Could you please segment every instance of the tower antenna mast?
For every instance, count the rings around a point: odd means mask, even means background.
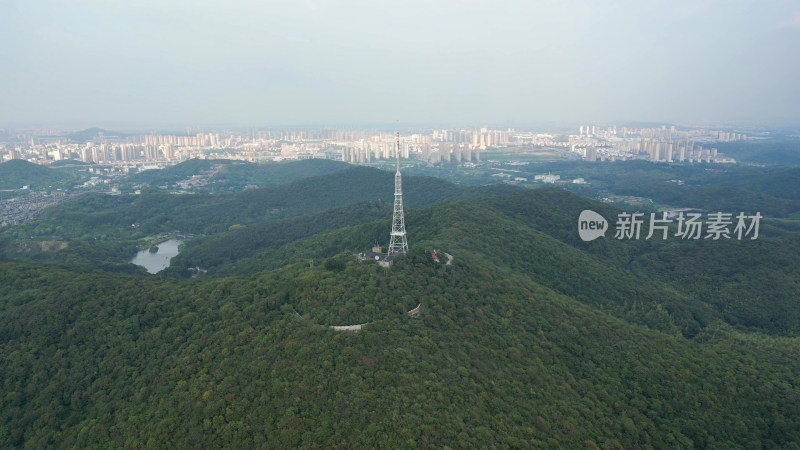
[[[388,251],[388,255],[393,255],[397,253],[406,253],[408,249],[404,218],[402,195],[402,179],[400,171],[400,147],[399,130],[396,134],[396,167],[395,182],[394,205],[391,235]]]

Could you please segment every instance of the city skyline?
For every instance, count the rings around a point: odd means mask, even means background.
[[[763,124],[792,125],[800,124],[800,60],[794,53],[800,38],[800,5],[787,1],[618,2],[603,6],[582,2],[523,2],[445,1],[379,5],[363,2],[280,2],[255,7],[246,2],[141,2],[56,1],[24,2],[11,0],[0,7],[6,23],[0,34],[6,45],[0,51],[6,67],[0,74],[0,128],[36,126],[65,128],[180,127],[193,124],[258,126],[262,125],[376,123],[597,123],[634,120],[682,124]]]
[[[179,134],[146,133],[142,134],[115,134],[96,129],[68,135],[57,130],[40,130],[18,131],[0,129],[0,161],[22,159],[41,164],[73,159],[88,163],[108,164],[130,168],[147,167],[153,164],[172,164],[190,159],[222,158],[257,162],[302,159],[334,159],[356,164],[367,164],[397,157],[429,164],[450,163],[469,165],[481,161],[481,151],[518,153],[533,150],[555,152],[566,158],[579,158],[589,161],[644,159],[655,162],[698,162],[733,163],[737,161],[718,151],[714,144],[741,141],[762,141],[770,138],[770,131],[754,130],[755,136],[739,129],[685,128],[670,126],[643,127],[580,125],[564,132],[553,130],[546,132],[527,130],[480,128],[437,128],[408,133],[326,128],[318,129],[250,129],[237,132],[191,128]]]

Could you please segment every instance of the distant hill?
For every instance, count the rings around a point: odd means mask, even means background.
[[[733,157],[738,161],[773,165],[796,166],[800,166],[800,139],[780,139],[764,141],[745,141],[725,142],[715,143],[713,146],[718,148],[720,152]]]
[[[173,185],[177,182],[202,173],[210,171],[213,166],[232,164],[232,160],[220,159],[192,159],[161,169],[152,169],[137,173],[129,176],[126,181],[132,184],[137,184],[146,183],[154,187],[164,185]]]
[[[296,161],[257,163],[236,163],[221,168],[212,178],[215,188],[220,191],[227,189],[234,190],[240,190],[245,186],[272,186],[289,182],[306,177],[321,175],[352,167],[349,163],[324,159],[309,159]]]
[[[585,195],[597,198],[607,197],[611,193],[619,195],[643,197],[654,202],[651,206],[690,207],[708,210],[733,212],[737,211],[760,212],[766,216],[784,218],[800,212],[800,188],[797,168],[775,167],[752,167],[743,165],[697,164],[668,164],[643,161],[600,162],[557,162],[541,164],[532,164],[518,167],[521,176],[533,177],[537,174],[551,172],[565,178],[584,178],[590,183],[586,185],[568,185],[570,189],[577,190]],[[649,206],[639,204],[635,207],[641,209]]]
[[[132,175],[125,181],[132,185],[146,183],[153,187],[165,185],[172,186],[176,183],[192,176],[211,171],[213,166],[216,171],[210,178],[211,185],[206,189],[217,192],[240,191],[246,187],[257,186],[272,186],[312,176],[322,175],[351,167],[349,164],[336,161],[316,159],[285,162],[273,162],[257,164],[223,159],[210,160],[206,159],[193,159],[162,169],[152,169]]]
[[[108,138],[117,137],[125,137],[125,134],[119,132],[107,130],[95,127],[92,127],[87,129],[68,134],[66,137],[71,140],[77,142],[81,143],[85,142],[90,141],[101,135]]]
[[[244,225],[313,213],[365,201],[381,201],[391,203],[393,199],[393,174],[373,168],[351,167],[324,175],[304,178],[289,183],[225,195],[176,195],[155,190],[144,190],[141,195],[110,196],[101,194],[87,194],[68,201],[45,212],[39,220],[23,225],[21,233],[49,233],[56,226],[63,230],[62,237],[94,239],[99,236],[128,236],[134,232],[139,235],[179,230],[186,233],[212,234],[224,231],[234,224]],[[405,204],[410,208],[426,206],[444,200],[451,200],[498,194],[517,190],[511,186],[463,187],[432,177],[405,177],[404,182]]]
[[[0,164],[0,189],[18,189],[26,185],[32,188],[43,188],[60,183],[73,178],[70,174],[55,170],[23,160],[13,160]]]
[[[777,169],[771,173],[760,177],[743,180],[739,180],[739,185],[747,189],[760,191],[776,197],[800,200],[800,167],[798,168],[782,169]]]

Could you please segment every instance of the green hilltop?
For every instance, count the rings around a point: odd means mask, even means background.
[[[0,164],[0,189],[19,189],[24,186],[28,186],[33,189],[43,189],[51,186],[56,187],[62,187],[60,184],[78,179],[69,173],[62,170],[53,169],[23,160],[11,160]]]
[[[134,174],[122,181],[125,188],[129,188],[140,185],[174,187],[176,183],[196,175],[209,174],[210,185],[207,190],[215,192],[239,191],[248,186],[264,187],[286,183],[303,178],[331,173],[351,167],[348,163],[329,160],[317,159],[282,162],[253,163],[221,159],[191,159],[163,169],[152,169]]]

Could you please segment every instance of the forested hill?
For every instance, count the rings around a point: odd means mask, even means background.
[[[411,249],[388,270],[351,254],[389,238],[392,174],[371,169],[353,168],[280,186],[225,196],[181,195],[146,192],[140,196],[92,197],[52,211],[30,231],[63,219],[64,233],[120,233],[133,210],[154,220],[137,226],[158,230],[192,218],[218,233],[197,239],[175,261],[170,273],[185,275],[187,265],[208,265],[209,272],[194,279],[102,273],[81,268],[0,260],[0,441],[6,447],[321,447],[415,447],[790,448],[800,440],[800,287],[800,233],[741,241],[617,240],[611,235],[587,243],[577,238],[577,216],[585,208],[612,219],[620,210],[558,189],[519,190],[501,186],[469,189],[427,178],[408,177],[406,222]],[[329,326],[365,324],[360,332],[334,331]],[[415,319],[406,313],[419,304],[422,313]],[[432,261],[431,250],[438,249],[442,262]]]
[[[96,127],[92,127],[84,130],[77,131],[67,135],[66,137],[76,142],[80,143],[84,143],[90,140],[94,139],[99,136],[108,137],[123,137],[126,135],[120,132],[106,130]]]
[[[277,250],[294,242],[336,229],[377,221],[391,216],[394,203],[382,201],[358,203],[301,216],[264,222],[242,227],[234,227],[228,231],[208,236],[198,236],[187,242],[180,254],[171,260],[171,266],[167,273],[181,277],[189,277],[190,268],[199,267],[215,276],[220,269],[224,273],[231,273],[230,265],[238,261],[263,253]],[[341,241],[326,247],[328,255],[332,255],[345,249],[347,244]],[[247,274],[263,270],[263,265],[256,265],[240,272],[232,271],[236,274]],[[353,249],[369,245],[370,239],[360,236],[360,243],[356,244]],[[373,243],[385,240],[385,230],[373,237]],[[290,261],[272,262],[279,265]]]
[[[161,169],[150,169],[131,175],[124,181],[136,185],[145,184],[153,186],[168,185],[173,185],[177,182],[188,178],[195,175],[199,175],[211,171],[213,167],[228,165],[234,162],[230,160],[218,159],[192,159]]]
[[[800,293],[796,272],[800,272],[800,261],[795,257],[800,250],[800,234],[776,237],[762,236],[756,241],[635,240],[615,240],[611,231],[606,238],[584,243],[577,236],[577,217],[583,209],[591,209],[611,218],[620,210],[558,189],[539,189],[480,199],[442,203],[408,213],[406,222],[411,242],[434,248],[444,246],[461,251],[480,251],[486,264],[504,268],[509,273],[521,273],[554,290],[632,321],[690,337],[715,320],[723,320],[733,325],[777,335],[800,336],[800,309],[795,300]],[[294,224],[287,222],[249,226],[191,242],[182,255],[174,259],[169,272],[179,276],[188,276],[187,268],[198,266],[209,271],[206,276],[220,277],[239,276],[271,270],[299,260],[330,257],[340,252],[366,250],[375,242],[384,243],[389,228],[388,209],[370,203],[301,218]],[[328,232],[324,224],[354,225],[361,220],[362,224]],[[383,213],[387,218],[365,224]]]
[[[219,191],[240,189],[245,186],[271,186],[285,183],[311,176],[323,175],[352,167],[349,163],[324,159],[311,159],[307,160],[261,163],[255,164],[238,162],[234,164],[222,166],[211,178],[214,187]]]
[[[277,258],[270,252],[290,243],[290,250],[282,250],[289,255],[295,252],[300,257],[327,257],[346,250],[364,250],[385,240],[392,208],[391,202],[372,202],[332,209],[301,217],[255,224],[188,241],[185,251],[173,261],[173,266],[180,268],[200,266],[213,272],[220,268],[223,275],[249,274],[267,268],[275,268],[288,261],[281,257]],[[463,223],[468,239],[476,238],[475,234],[468,231],[475,224],[462,222],[479,220],[487,213],[499,213],[497,227],[516,226],[522,221],[523,225],[545,233],[572,246],[580,242],[573,223],[582,209],[593,209],[610,218],[621,210],[559,189],[522,190],[498,185],[456,190],[446,183],[434,192],[438,194],[475,193],[475,199],[462,204],[442,203],[417,211],[409,211],[408,227],[417,239],[445,229],[454,223]],[[587,245],[582,245],[581,250],[611,258],[619,265],[627,264],[636,250],[643,247],[644,242],[600,240]],[[306,244],[296,241],[317,234],[322,235],[317,239],[330,242],[323,245],[309,245],[319,253],[308,254],[294,249]],[[224,268],[229,264],[265,251],[269,254],[259,258],[268,260],[262,264],[253,264],[251,260],[231,268]],[[345,231],[353,236],[344,236],[341,231],[334,231],[338,226],[366,224],[357,230]],[[518,243],[517,238],[501,244],[510,253]],[[467,206],[475,216],[459,219]],[[326,233],[333,233],[336,237],[328,238]],[[385,219],[376,223],[367,222]],[[438,183],[443,182],[425,178]]]
[[[393,174],[373,168],[351,167],[324,175],[305,178],[276,186],[223,195],[196,194],[192,195],[179,195],[153,190],[143,190],[141,195],[112,196],[101,194],[89,194],[78,197],[46,211],[41,218],[17,228],[19,236],[55,236],[59,238],[81,238],[88,239],[111,236],[129,237],[176,230],[186,233],[214,234],[237,224],[248,224],[318,212],[363,201],[380,201],[393,203]],[[442,200],[491,195],[516,190],[509,186],[464,187],[431,177],[405,177],[404,182],[404,199],[407,207],[416,208],[426,206]]]
[[[211,183],[211,187],[214,191],[223,192],[229,190],[241,190],[246,186],[268,186],[281,184],[308,177],[327,174],[351,167],[348,163],[329,160],[315,159],[283,162],[253,163],[221,159],[192,159],[163,169],[151,169],[132,175],[123,181],[123,187],[131,187],[146,184],[153,187],[162,186],[173,186],[178,182],[196,175],[207,175]]]
[[[627,208],[658,211],[665,209],[696,208],[708,211],[759,211],[769,218],[784,218],[797,217],[800,212],[800,168],[774,167],[759,167],[747,165],[667,164],[654,164],[647,161],[634,160],[599,163],[584,161],[564,161],[516,166],[500,166],[507,170],[513,170],[516,176],[531,179],[538,174],[547,173],[559,174],[562,179],[585,178],[588,184],[561,184],[566,188],[591,198],[634,197],[624,200],[617,198],[618,203],[628,202]]]
[[[451,265],[437,264],[417,245],[389,271],[343,254],[311,265],[302,263],[245,279],[190,281],[105,275],[24,263],[0,262],[0,384],[4,393],[0,419],[0,439],[9,446],[64,447],[218,447],[375,446],[377,442],[390,447],[492,446],[533,447],[736,447],[755,444],[778,449],[800,439],[798,340],[737,331],[718,321],[710,324],[690,341],[679,335],[633,324],[556,291],[486,257],[502,234],[487,236],[487,245],[469,250],[448,248],[456,258]],[[354,317],[369,323],[358,333],[333,331],[325,326],[349,324]],[[414,320],[405,313],[421,302],[422,315]]]
[[[0,163],[0,189],[19,189],[26,185],[32,188],[43,189],[48,187],[68,180],[73,179],[72,175],[63,171],[55,170],[23,160],[11,160],[4,163]]]

